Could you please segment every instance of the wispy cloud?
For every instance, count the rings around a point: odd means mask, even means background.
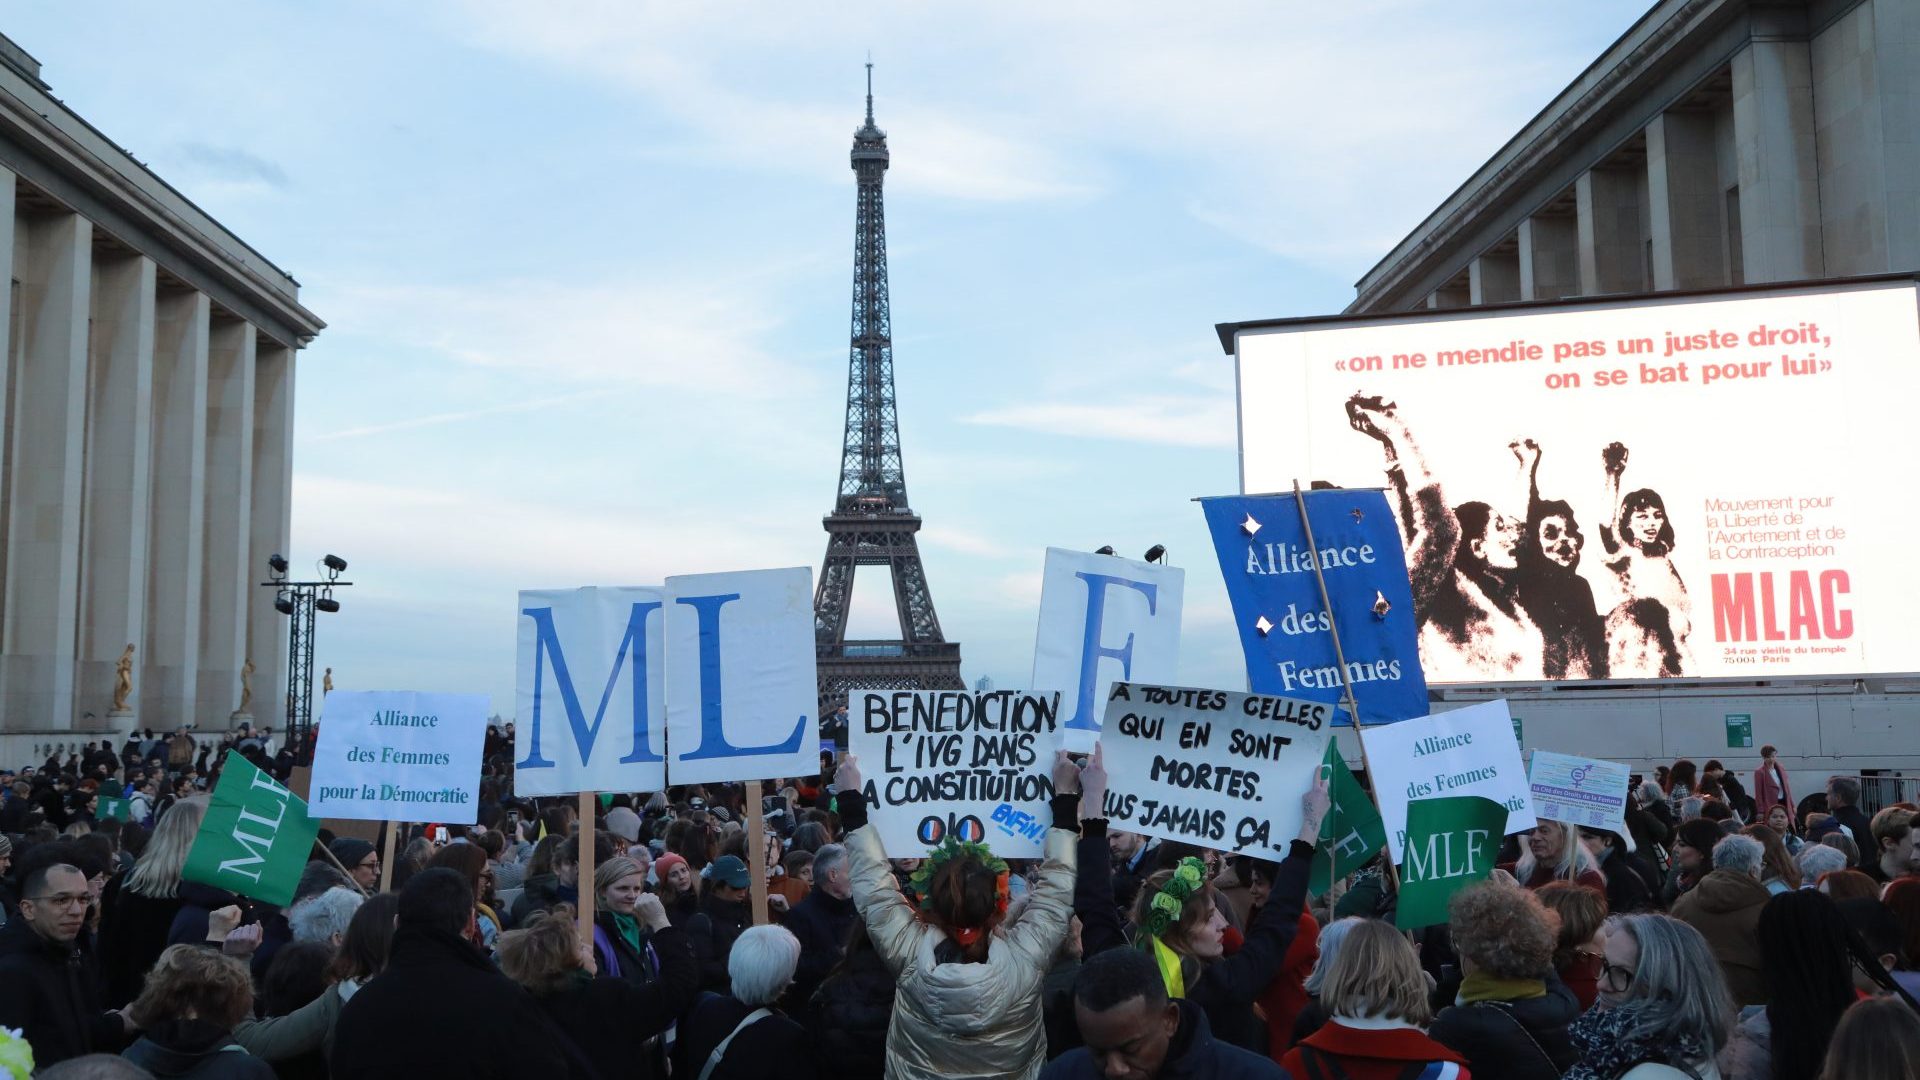
[[[302,441],[324,443],[454,424],[501,415],[526,413],[586,401],[604,399],[608,393],[604,388],[590,390],[474,409],[436,413],[401,420],[358,426],[311,436]]]
[[[279,164],[255,153],[240,148],[199,142],[188,142],[178,146],[178,156],[190,167],[209,179],[261,184],[278,190],[290,186],[289,176]]]
[[[993,538],[973,530],[962,527],[946,525],[928,525],[921,529],[919,535],[920,541],[927,546],[942,548],[962,554],[996,558],[1006,557],[1014,554],[1013,549]]]
[[[1022,429],[1042,433],[1186,447],[1216,448],[1236,445],[1235,417],[1232,402],[1205,398],[1173,398],[1158,396],[1102,403],[1040,403],[989,410],[964,418],[969,423]]]

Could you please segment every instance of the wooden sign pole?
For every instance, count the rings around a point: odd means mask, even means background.
[[[326,845],[321,843],[316,836],[313,847],[318,850],[322,856],[345,875],[356,890],[360,892],[363,896],[367,895],[366,889],[359,884],[352,874],[339,860]]]
[[[581,941],[591,941],[594,925],[596,894],[594,886],[596,819],[593,807],[598,793],[582,791],[578,797],[578,876],[577,880],[578,904],[578,931]]]
[[[748,854],[753,920],[755,925],[764,925],[768,920],[768,896],[765,831],[762,797],[762,780],[752,780],[745,783],[748,824]]]
[[[386,892],[390,890],[394,869],[397,835],[404,825],[400,822],[388,821],[386,825],[386,834],[383,847],[379,892]]]
[[[1322,601],[1343,687],[1343,704],[1348,713],[1354,733],[1360,744],[1363,768],[1368,772],[1370,783],[1373,777],[1367,757],[1366,745],[1357,704],[1338,629],[1333,613],[1320,556],[1316,546],[1303,490],[1296,478],[1293,487],[1293,494],[1301,520],[1304,538],[1310,554],[1310,562]],[[1390,854],[1385,866],[1385,874],[1395,891],[1399,888],[1398,872]]]

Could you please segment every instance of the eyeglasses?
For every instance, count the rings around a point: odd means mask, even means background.
[[[1630,968],[1616,966],[1603,959],[1600,982],[1604,989],[1616,993],[1624,992],[1630,987],[1637,972]]]
[[[32,902],[44,904],[57,909],[62,908],[71,908],[83,906],[89,902],[89,894],[54,894],[37,897],[25,898]]]
[[[370,858],[355,865],[355,869],[363,869],[378,870],[381,864],[378,858]]]

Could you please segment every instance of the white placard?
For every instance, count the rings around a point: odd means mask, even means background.
[[[1177,680],[1184,573],[1179,568],[1057,548],[1047,548],[1031,686],[1037,691],[1059,691],[1063,704],[1062,730],[1064,747],[1075,752],[1091,751],[1112,685],[1119,680],[1163,684]]]
[[[1422,621],[1421,658],[1429,683],[1722,677],[1847,676],[1920,670],[1920,628],[1909,609],[1920,588],[1920,562],[1904,555],[1920,524],[1916,501],[1888,493],[1892,473],[1920,455],[1920,425],[1861,416],[1862,404],[1920,399],[1920,326],[1913,280],[1787,286],[1718,295],[1566,303],[1513,310],[1421,312],[1243,328],[1236,337],[1243,491],[1285,490],[1298,477],[1351,487],[1406,486],[1405,499],[1389,495],[1407,528],[1410,578]]]
[[[472,824],[478,820],[477,792],[489,710],[487,695],[389,691],[336,691],[326,694],[313,761],[309,806],[312,817],[352,820],[409,821]]]
[[[1002,858],[1037,858],[1043,855],[1045,833],[1050,824],[1051,770],[1059,740],[1060,698],[1056,693],[882,690],[852,692],[850,699],[849,749],[860,759],[870,817],[889,857],[918,857],[950,835],[967,842],[986,842]]]
[[[1408,804],[1411,800],[1466,795],[1481,796],[1505,805],[1509,812],[1506,835],[1532,828],[1536,821],[1524,762],[1514,736],[1508,703],[1502,699],[1398,723],[1361,729],[1368,767],[1395,862],[1402,858]]]
[[[524,591],[519,594],[514,792],[521,797],[571,794],[582,791],[651,792],[665,787],[663,590],[657,587],[588,587],[571,589]]]
[[[1099,740],[1109,778],[1106,812],[1113,828],[1271,860],[1285,856],[1303,821],[1301,799],[1324,760],[1334,713],[1333,705],[1289,698],[1121,682],[1112,687]]]
[[[1611,831],[1623,837],[1629,836],[1624,819],[1631,770],[1624,764],[1539,750],[1534,750],[1529,765],[1529,783],[1536,816],[1573,825]]]
[[[670,777],[675,785],[816,775],[820,769],[812,575],[808,567],[669,577],[666,582],[666,704]]]

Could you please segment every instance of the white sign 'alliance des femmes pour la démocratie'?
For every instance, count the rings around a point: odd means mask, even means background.
[[[334,691],[325,698],[313,763],[310,809],[315,817],[352,820],[425,821],[470,825],[477,821],[477,792],[490,700],[482,694],[448,694],[405,691]]]

